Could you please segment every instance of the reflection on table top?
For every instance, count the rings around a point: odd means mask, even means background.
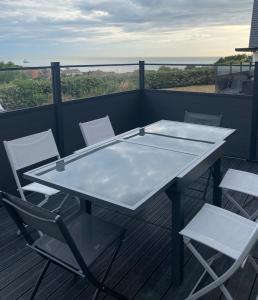
[[[171,121],[165,120],[160,121],[150,125],[145,128],[146,132],[156,133],[171,136],[184,138],[197,140],[214,142],[225,139],[231,135],[235,132],[235,130],[221,127],[208,126],[188,123]]]

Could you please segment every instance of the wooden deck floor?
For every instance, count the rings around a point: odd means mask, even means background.
[[[140,300],[146,299],[151,300],[165,299],[170,300],[184,299],[195,284],[196,280],[203,270],[198,262],[185,249],[185,279],[183,285],[178,289],[171,284],[170,255],[170,202],[163,193],[153,201],[141,212],[133,216],[95,206],[93,209],[93,213],[108,221],[122,225],[128,230],[126,239],[106,283],[126,295],[131,299]],[[32,287],[43,264],[43,259],[26,247],[23,238],[17,236],[15,227],[3,208],[0,208],[0,299],[29,299]],[[94,290],[92,286],[84,281],[77,279],[70,273],[57,266],[52,265],[49,269],[37,295],[37,299],[90,299]],[[244,270],[239,271],[227,284],[235,300],[255,300],[258,292],[258,281],[257,276],[247,263]],[[202,193],[191,189],[185,191],[184,202],[184,208],[186,224],[204,204],[201,198]],[[230,167],[258,173],[258,165],[246,161],[224,158],[223,163],[224,172]],[[94,272],[98,277],[102,274],[109,251],[92,267]],[[224,299],[219,289],[202,298],[212,300],[220,300]],[[216,270],[222,273],[229,262],[226,258],[216,265]],[[200,245],[199,249],[204,256],[210,256],[210,250]],[[203,189],[205,181],[200,179],[193,187]],[[74,205],[70,205],[64,212],[68,214],[74,209]],[[206,199],[211,200],[212,191],[210,188]],[[238,201],[244,201],[247,196],[240,195]],[[223,207],[231,209],[228,203],[224,202]],[[100,299],[110,299],[101,295]],[[256,256],[258,260],[258,251]]]

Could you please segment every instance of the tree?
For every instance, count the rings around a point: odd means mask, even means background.
[[[2,61],[0,61],[0,83],[8,83],[14,80],[19,79],[24,79],[27,77],[23,71],[18,70],[14,70],[6,71],[7,70],[1,71],[1,69],[4,69],[9,68],[22,67],[18,65],[17,65],[10,61],[9,61],[6,63]]]
[[[0,69],[6,68],[19,67],[20,67],[20,66],[13,63],[14,62],[8,61],[6,64],[4,61],[0,61]]]

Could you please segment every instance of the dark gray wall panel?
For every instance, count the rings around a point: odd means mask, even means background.
[[[228,127],[235,128],[239,131],[232,139],[228,145],[227,154],[244,158],[248,157],[250,140],[251,112],[251,106],[252,98],[245,96],[234,96],[164,91],[158,91],[146,90],[145,92],[135,91],[104,96],[81,100],[72,101],[63,103],[63,121],[65,148],[65,153],[68,154],[79,148],[84,146],[78,123],[109,115],[116,134],[162,119],[166,119],[182,121],[185,109],[197,112],[214,114],[219,113],[223,114],[223,126]],[[52,128],[54,135],[56,126],[54,105],[47,106],[0,114],[0,189],[11,191],[15,191],[15,185],[3,146],[2,141],[12,139],[31,134]]]
[[[251,119],[252,97],[248,96],[230,95],[224,95],[200,93],[179,92],[155,90],[145,90],[143,104],[144,109],[145,107],[144,118],[146,124],[162,119],[174,120],[183,122],[185,110],[202,113],[213,114],[223,114],[222,126],[237,129],[237,133],[231,138],[227,146],[226,154],[232,156],[247,158],[249,154]]]
[[[140,122],[140,103],[139,91],[131,91],[133,92],[128,92],[108,95],[87,99],[72,101],[63,103],[63,117],[64,131],[65,153],[69,154],[85,145],[79,128],[79,122],[84,122],[109,115],[109,116],[116,135],[139,126]]]
[[[54,105],[49,105],[40,107],[28,109],[5,113],[0,113],[0,180],[0,189],[7,191],[15,191],[16,187],[8,160],[5,151],[3,144],[3,140],[10,140],[42,131],[46,130],[51,128],[55,135],[55,120]]]

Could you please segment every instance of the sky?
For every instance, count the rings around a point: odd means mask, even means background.
[[[236,47],[248,47],[253,0],[47,0],[0,0],[0,60],[15,60],[23,58],[30,59],[42,57],[51,60],[61,57],[178,57],[224,56],[233,54]]]

